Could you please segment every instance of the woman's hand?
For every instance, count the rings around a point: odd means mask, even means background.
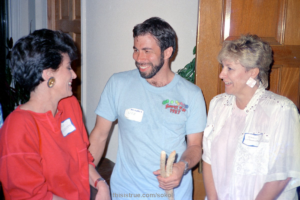
[[[100,180],[97,184],[97,187],[96,187],[98,191],[96,195],[95,200],[111,200],[110,196],[110,192],[109,187],[106,183],[107,182],[101,181]]]
[[[105,181],[95,181],[100,177],[99,173],[98,173],[93,165],[89,164],[89,179],[90,185],[97,189],[98,191],[95,197],[95,200],[111,200],[110,196],[110,192],[109,187]]]

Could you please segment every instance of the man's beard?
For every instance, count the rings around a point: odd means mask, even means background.
[[[144,79],[149,79],[155,76],[160,70],[164,64],[164,55],[162,54],[160,58],[160,62],[159,64],[155,66],[151,63],[150,62],[148,63],[140,63],[136,61],[135,64],[138,69],[139,69],[140,66],[146,65],[150,65],[151,69],[152,69],[150,73],[148,74],[144,72],[142,72],[139,70],[141,77],[146,78]]]

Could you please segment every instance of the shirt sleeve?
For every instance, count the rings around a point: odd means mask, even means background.
[[[95,111],[96,114],[110,121],[115,121],[117,118],[117,112],[115,102],[115,90],[117,86],[116,85],[116,81],[114,78],[114,76],[112,76],[107,83],[101,95],[100,100],[97,107]]]
[[[0,171],[0,178],[2,183],[4,194],[12,199],[52,199],[53,194],[47,190],[47,185],[45,184],[45,180],[41,163],[42,161],[39,151],[39,139],[37,129],[33,122],[29,120],[30,121],[23,120],[24,116],[20,115],[14,115],[9,117],[0,132]]]
[[[191,105],[189,105],[190,112],[189,117],[186,124],[186,132],[187,134],[191,134],[201,132],[203,132],[204,129],[206,124],[206,108],[204,100],[204,98],[200,89],[199,90],[199,91],[195,93],[194,97],[191,102]]]
[[[299,154],[300,150],[300,120],[299,116],[298,111],[295,105],[294,105],[281,107],[275,114],[273,118],[274,125],[272,131],[274,134],[270,141],[269,158],[269,171],[266,180],[268,182],[278,180],[284,180],[289,177],[293,177],[292,178],[285,190],[288,190],[296,187],[300,185],[300,158]]]
[[[209,164],[211,164],[211,142],[207,137],[203,136],[203,151],[202,160]],[[204,131],[204,134],[207,133],[207,127]]]
[[[209,135],[214,131],[213,123],[212,122],[213,116],[214,110],[213,112],[214,106],[211,106],[214,104],[214,100],[213,99],[210,103],[209,111],[208,114],[207,123],[204,131],[203,138],[203,151],[202,160],[209,164],[211,164],[211,142],[213,142],[209,139]]]

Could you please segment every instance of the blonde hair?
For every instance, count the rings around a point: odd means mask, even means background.
[[[222,64],[222,60],[229,60],[233,61],[238,62],[244,67],[248,70],[255,68],[259,68],[259,73],[257,78],[262,84],[266,89],[268,86],[268,80],[269,76],[270,66],[273,60],[272,50],[270,46],[267,42],[262,41],[257,35],[252,35],[248,34],[246,35],[242,35],[239,39],[231,41],[225,41],[221,50],[218,56],[218,61]]]

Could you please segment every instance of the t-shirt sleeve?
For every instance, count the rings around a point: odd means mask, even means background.
[[[299,154],[300,150],[300,120],[299,116],[298,111],[295,105],[290,106],[283,106],[277,111],[273,117],[274,129],[273,127],[272,131],[274,135],[270,141],[269,158],[269,167],[268,174],[266,180],[268,182],[278,180],[283,180],[289,177],[293,177],[292,178],[285,190],[288,190],[296,187],[300,185],[300,158]]]
[[[106,85],[101,95],[100,100],[96,109],[95,112],[97,115],[102,117],[110,121],[115,121],[117,118],[117,112],[115,103],[115,99],[116,83],[114,76],[114,74],[109,80]]]
[[[1,141],[0,142],[0,176],[4,192],[4,194],[8,194],[13,199],[52,199],[53,194],[47,190],[47,186],[45,180],[41,163],[42,159],[39,152],[39,139],[36,127],[29,121],[21,120],[25,116],[20,115],[18,116],[14,115],[9,117],[0,132]]]
[[[190,113],[186,124],[186,131],[187,135],[190,134],[201,132],[204,130],[206,123],[206,109],[204,99],[201,90],[197,91],[199,92],[196,92],[191,102],[191,105],[189,105],[189,109],[188,107]]]

